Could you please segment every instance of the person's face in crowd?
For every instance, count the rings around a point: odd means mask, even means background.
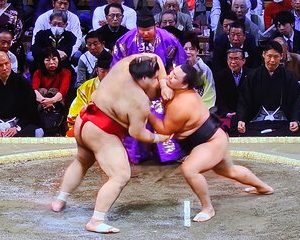
[[[66,0],[55,0],[57,1],[53,1],[53,6],[55,10],[67,11],[69,9],[70,1]]]
[[[142,77],[144,78],[136,82],[144,91],[151,101],[157,98],[160,94],[160,89],[159,85],[158,74],[159,72],[157,71],[155,75],[151,78],[147,77]]]
[[[265,51],[263,53],[263,57],[265,65],[265,66],[269,72],[274,72],[279,65],[281,61],[282,57],[283,58],[282,54],[273,49],[269,49],[271,50]]]
[[[199,53],[198,49],[194,46],[192,46],[191,42],[186,42],[184,45],[184,49],[186,53],[187,57],[187,59],[189,63],[194,65],[196,63],[197,59],[197,54]]]
[[[47,71],[51,73],[51,72],[55,72],[58,67],[59,61],[58,57],[54,56],[50,56],[48,57],[47,57],[44,59],[44,63],[45,67],[47,70]]]
[[[236,14],[238,18],[239,19],[243,19],[245,16],[248,10],[246,5],[245,0],[236,0],[232,6],[231,10],[236,13]]]
[[[63,22],[62,17],[54,17],[51,22],[50,20],[51,30],[54,35],[61,35],[64,31],[65,27],[66,28],[67,25],[68,24]]]
[[[11,72],[11,63],[6,53],[2,52],[0,52],[0,78],[3,82],[7,80]]]
[[[106,17],[108,25],[112,27],[119,27],[121,24],[123,17],[121,10],[119,8],[111,7],[110,7],[108,15]]]
[[[300,0],[292,0],[291,3],[292,6],[295,11],[300,12]]]
[[[229,34],[230,26],[234,21],[230,19],[224,19],[222,26],[222,29],[224,33]]]
[[[172,10],[176,12],[177,12],[181,9],[179,9],[179,5],[177,1],[178,0],[166,0],[165,4],[164,5],[164,10]]]
[[[186,83],[183,83],[184,77],[186,76],[186,72],[185,74],[179,65],[172,70],[167,79],[167,84],[170,88],[175,90],[178,89],[184,89],[188,86],[187,85]]]
[[[100,42],[98,38],[88,38],[86,44],[88,50],[93,56],[97,56],[101,53],[104,48],[104,44],[101,42]]]
[[[242,46],[243,45],[246,38],[246,37],[242,29],[241,28],[237,28],[231,27],[229,31],[229,39],[230,43],[234,46],[232,47],[236,47],[238,48]]]
[[[100,80],[101,80],[106,76],[109,71],[109,69],[105,69],[103,68],[97,67],[97,75],[99,79]]]
[[[1,8],[5,6],[7,4],[7,0],[0,0],[0,6]]]
[[[176,26],[176,22],[174,18],[174,15],[169,13],[167,13],[163,15],[162,14],[160,27],[162,28],[168,26],[174,26],[174,27]]]
[[[144,41],[146,41],[150,42],[154,40],[156,36],[156,33],[155,26],[153,26],[146,28],[138,27],[138,32],[139,36],[141,36]]]
[[[242,68],[245,63],[245,58],[243,58],[243,56],[241,52],[235,52],[231,53],[228,53],[227,58],[227,63],[229,67],[231,70],[232,71],[236,73],[240,73],[240,72]]]
[[[0,32],[0,50],[6,52],[8,52],[10,47],[11,47],[12,41],[12,36],[11,34],[6,32],[2,32],[1,34]]]
[[[278,23],[277,28],[280,33],[281,34],[287,37],[290,37],[292,35],[293,31],[293,24],[289,23],[282,24]]]

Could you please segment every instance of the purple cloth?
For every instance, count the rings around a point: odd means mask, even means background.
[[[160,56],[165,66],[169,64],[181,65],[185,63],[187,58],[186,54],[178,39],[164,29],[156,28],[156,37],[155,42],[146,46],[142,38],[138,36],[137,29],[132,29],[119,39],[117,41],[113,53],[113,58],[112,65],[113,65],[120,60],[125,57],[134,54],[145,52],[149,52],[154,53]]]

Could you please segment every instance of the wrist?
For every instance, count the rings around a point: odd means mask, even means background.
[[[153,135],[153,143],[158,143],[160,140],[159,135],[155,133]]]

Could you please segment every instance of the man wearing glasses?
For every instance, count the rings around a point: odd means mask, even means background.
[[[121,4],[123,9],[124,9],[123,16],[121,24],[122,25],[130,30],[136,27],[136,20],[137,16],[135,10],[131,8],[124,5],[122,0],[107,0],[108,4],[115,3]],[[107,5],[105,5],[103,6],[97,7],[94,12],[92,20],[93,28],[95,30],[101,27],[107,23],[107,19],[106,17],[105,10],[104,10]]]
[[[121,23],[123,18],[124,10],[121,4],[116,3],[112,3],[107,5],[104,9],[105,14],[107,23],[100,28],[96,30],[97,34],[100,34],[105,43],[105,47],[111,51],[112,51],[116,41],[127,32],[129,31],[126,27],[122,26]]]

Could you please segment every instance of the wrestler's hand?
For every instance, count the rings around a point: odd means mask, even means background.
[[[159,84],[160,82],[161,93],[161,97],[162,95],[163,100],[168,100],[172,99],[174,95],[174,90],[169,87],[168,86],[166,83],[166,79],[160,79]]]
[[[246,131],[245,122],[241,121],[239,121],[238,124],[237,128],[239,133],[245,133]]]
[[[154,143],[160,142],[164,142],[172,138],[173,136],[174,135],[170,135],[172,136],[168,135],[156,134],[158,133],[155,134]]]
[[[299,130],[299,127],[298,122],[294,121],[295,122],[290,122],[290,128],[289,126],[290,131],[295,132]]]

